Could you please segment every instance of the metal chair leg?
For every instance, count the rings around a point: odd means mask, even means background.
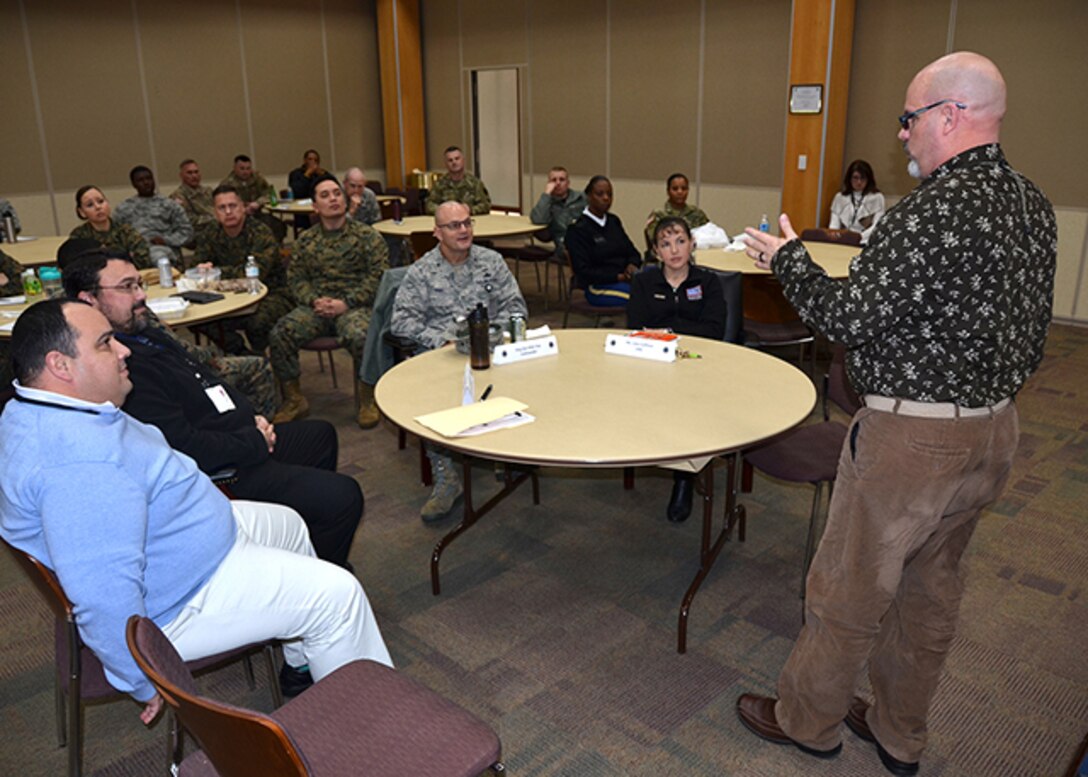
[[[800,597],[802,601],[806,598],[807,577],[813,556],[816,549],[819,523],[819,513],[822,502],[823,487],[825,483],[821,482],[815,484],[815,490],[810,518],[803,565],[803,571]]]

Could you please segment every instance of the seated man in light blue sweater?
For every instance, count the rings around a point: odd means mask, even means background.
[[[302,519],[290,508],[265,503],[228,501],[188,457],[170,448],[157,428],[140,423],[119,409],[131,387],[125,362],[129,350],[115,339],[106,317],[83,302],[53,299],[33,305],[16,321],[11,346],[17,393],[0,417],[0,536],[54,570],[74,607],[81,637],[102,661],[110,684],[146,705],[140,717],[150,723],[163,703],[131,657],[125,643],[125,623],[132,614],[146,615],[159,625],[187,661],[271,638],[285,639],[284,654],[290,667],[308,665],[316,681],[352,660],[369,659],[391,666],[390,658],[364,592],[353,574],[316,558]]]

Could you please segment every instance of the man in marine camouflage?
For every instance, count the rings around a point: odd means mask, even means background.
[[[24,268],[13,258],[0,250],[0,296],[16,296],[23,293],[21,277]],[[13,376],[11,369],[8,341],[0,339],[0,389],[7,388]],[[0,203],[6,201],[0,199]]]
[[[481,215],[489,213],[491,208],[491,201],[489,193],[481,180],[465,170],[465,162],[462,150],[455,146],[449,146],[444,153],[447,174],[438,180],[428,194],[425,208],[428,214],[435,214],[438,206],[445,202],[456,201],[466,204],[473,215]]]
[[[182,207],[195,231],[215,223],[215,215],[212,200],[212,191],[210,187],[202,185],[202,178],[198,163],[192,159],[186,159],[179,164],[179,171],[181,185],[168,196]]]
[[[375,296],[382,276],[388,265],[388,250],[381,236],[367,225],[348,218],[344,193],[335,177],[327,174],[314,182],[314,208],[320,221],[299,237],[288,272],[288,287],[297,307],[281,318],[272,331],[270,340],[272,368],[283,387],[284,402],[273,420],[278,423],[302,417],[308,412],[308,402],[300,390],[298,349],[313,338],[332,334],[351,354],[355,365],[360,364]],[[363,429],[377,425],[378,416],[373,397],[373,387],[359,382],[360,406],[357,421]]]
[[[213,193],[216,222],[198,231],[196,253],[199,262],[220,268],[222,278],[232,279],[245,277],[245,266],[249,255],[254,257],[260,269],[260,279],[269,290],[254,314],[230,320],[242,326],[253,350],[263,354],[269,343],[269,334],[279,319],[295,307],[286,289],[286,274],[278,243],[269,228],[255,219],[247,216],[244,203],[236,190],[229,186],[220,185]]]
[[[233,187],[246,205],[246,213],[256,218],[269,227],[278,241],[282,242],[286,234],[286,227],[280,220],[270,213],[265,212],[261,209],[270,202],[270,194],[274,192],[272,185],[254,168],[251,159],[247,155],[239,154],[234,159],[232,171],[220,184]]]
[[[456,317],[466,315],[480,303],[487,307],[490,323],[506,324],[514,314],[527,316],[527,307],[516,281],[499,253],[473,244],[472,221],[468,206],[458,202],[446,202],[439,206],[435,218],[435,235],[440,243],[409,268],[397,293],[391,323],[391,333],[412,340],[425,349],[439,348],[455,339]],[[462,493],[462,485],[449,454],[446,450],[427,447],[435,478],[432,494],[421,510],[421,518],[427,523],[447,516]]]

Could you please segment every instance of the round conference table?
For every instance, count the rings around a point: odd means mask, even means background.
[[[225,318],[248,314],[267,294],[269,289],[262,283],[260,292],[254,295],[247,292],[222,292],[224,299],[202,304],[190,303],[181,316],[174,318],[160,318],[164,323],[172,328],[202,324]],[[24,303],[15,305],[0,305],[0,339],[11,339],[11,327],[20,313],[29,306]],[[179,291],[176,287],[168,288],[155,284],[147,287],[147,296],[149,300],[168,298]]]
[[[701,338],[681,337],[680,345],[701,357],[662,362],[605,353],[605,340],[618,335],[597,329],[556,331],[558,354],[474,371],[477,396],[490,383],[492,397],[506,397],[525,403],[534,422],[477,436],[448,438],[417,422],[416,417],[460,405],[466,357],[449,346],[412,357],[390,370],[378,382],[375,393],[378,407],[394,424],[433,443],[465,454],[464,517],[433,549],[431,567],[433,593],[440,593],[438,566],[442,550],[525,479],[533,479],[534,503],[539,502],[535,468],[513,479],[508,472],[504,488],[477,511],[472,504],[470,457],[523,465],[585,467],[670,466],[700,473],[704,503],[699,570],[681,602],[677,650],[685,651],[687,614],[697,589],[709,571],[743,507],[735,507],[735,467],[731,467],[723,527],[713,544],[713,456],[738,451],[801,424],[815,404],[816,392],[811,380],[793,365],[756,350]],[[584,432],[593,427],[609,429],[609,434]]]
[[[863,251],[861,247],[825,242],[805,242],[804,244],[814,262],[819,265],[833,278],[848,278],[850,262]],[[746,275],[771,275],[770,271],[757,268],[751,258],[743,251],[727,251],[720,249],[697,249],[694,254],[695,264],[721,271],[742,273]]]
[[[304,199],[302,200],[280,200],[275,206],[267,205],[265,207],[268,211],[278,214],[308,214],[314,212],[313,203],[312,199]],[[379,204],[386,202],[398,201],[405,205],[407,201],[405,197],[397,195],[383,195],[376,195],[376,199]]]
[[[505,237],[530,234],[545,227],[532,223],[528,216],[521,215],[487,214],[473,216],[473,238],[486,238]],[[391,219],[376,222],[372,227],[384,235],[396,237],[409,237],[414,233],[432,233],[435,227],[433,215],[406,216],[399,223]]]
[[[62,244],[69,239],[69,236],[43,236],[39,237],[21,237],[17,243],[0,243],[0,249],[25,267],[55,264],[57,251]]]

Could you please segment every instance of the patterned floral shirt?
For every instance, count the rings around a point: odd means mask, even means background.
[[[848,348],[848,373],[857,391],[929,402],[953,402],[966,407],[983,407],[1015,394],[1040,363],[1051,315],[1057,244],[1056,221],[1052,206],[1039,189],[1010,167],[997,143],[966,150],[944,163],[880,220],[866,249],[853,261],[847,281],[832,280],[811,260],[800,241],[789,241],[774,257],[772,267],[788,298],[806,322]]]

